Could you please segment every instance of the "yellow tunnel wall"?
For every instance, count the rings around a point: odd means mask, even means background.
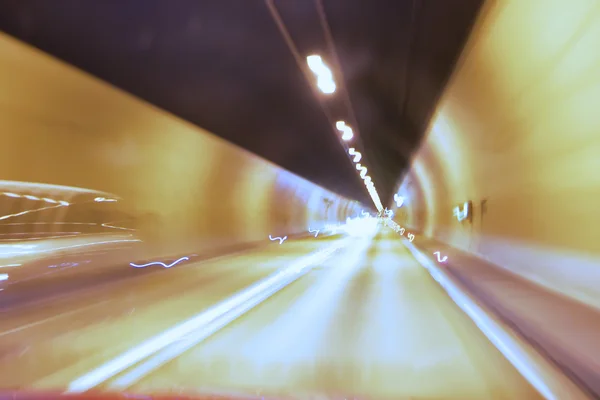
[[[304,232],[311,226],[317,228],[327,223],[341,221],[360,212],[360,204],[338,196],[170,114],[146,103],[48,55],[5,35],[0,36],[0,179],[74,186],[112,193],[122,197],[134,214],[140,216],[141,236],[159,253],[172,253],[234,243],[267,240],[269,235],[279,236]]]
[[[426,137],[400,187],[408,196],[403,222],[431,237],[477,255],[513,272],[583,302],[600,308],[600,2],[593,0],[499,0],[486,3],[461,58],[432,118]],[[453,215],[453,207],[467,201],[473,202],[473,220],[459,222]]]

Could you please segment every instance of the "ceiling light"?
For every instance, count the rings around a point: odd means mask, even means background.
[[[322,92],[326,94],[330,94],[334,93],[336,89],[336,85],[333,79],[333,75],[330,69],[326,65],[323,61],[321,57],[317,55],[311,55],[306,58],[308,65],[312,72],[316,75],[317,79],[317,86]]]
[[[346,141],[350,140],[353,136],[353,132],[351,128],[343,121],[337,121],[336,124],[336,128],[341,132],[343,132],[342,139]]]
[[[317,82],[317,85],[320,90],[325,94],[331,94],[335,92],[336,88],[336,86],[332,79],[323,79],[319,78]]]
[[[367,173],[367,168],[363,166],[359,163],[357,164],[356,165],[356,169],[360,171],[360,177],[364,179]]]
[[[354,156],[353,162],[357,163],[361,160],[362,156],[363,155],[359,152],[358,152],[353,148],[349,148],[348,153],[349,151],[349,154]]]

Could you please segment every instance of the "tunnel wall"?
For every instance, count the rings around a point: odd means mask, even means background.
[[[408,200],[405,223],[431,237],[482,257],[511,271],[585,303],[600,307],[600,3],[596,1],[500,0],[486,3],[454,73],[433,115],[425,141],[413,158],[410,170],[401,186],[415,197]],[[473,220],[460,222],[453,216],[453,207],[467,201],[473,201]]]
[[[72,186],[113,193],[121,197],[131,212],[138,216],[139,233],[155,252],[172,253],[242,242],[268,240],[268,235],[280,236],[303,232],[312,224],[314,228],[358,214],[360,204],[336,195],[168,113],[150,105],[44,53],[5,35],[0,36],[0,179]]]

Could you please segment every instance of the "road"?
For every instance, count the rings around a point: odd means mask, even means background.
[[[135,393],[192,393],[203,390],[299,396],[314,393],[357,396],[369,399],[535,399],[540,397],[416,261],[391,230],[382,227],[376,236],[312,238],[269,243],[262,248],[167,269],[156,267],[156,271],[7,312],[0,315],[0,387],[50,389],[90,384],[100,389],[125,390]],[[232,309],[227,320],[210,330],[205,324],[175,338],[175,330],[182,329],[182,321],[202,318],[248,286],[279,272],[281,289],[248,311]],[[148,357],[137,358],[152,338],[161,345]],[[170,329],[168,336],[156,336]]]

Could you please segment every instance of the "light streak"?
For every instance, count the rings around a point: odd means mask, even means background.
[[[69,203],[68,202],[60,201],[48,198],[42,198],[32,195],[27,194],[23,195],[18,194],[10,192],[2,192],[1,194],[8,197],[15,198],[25,198],[29,200],[38,201],[44,201],[49,203],[53,203],[55,204],[60,202],[61,204],[65,205],[69,205]]]
[[[324,78],[322,77],[318,77],[317,81],[317,85],[322,92],[326,94],[331,94],[335,92],[336,88],[335,82],[331,79]]]
[[[404,197],[400,196],[397,194],[395,194],[394,197],[394,201],[395,201],[398,208],[399,208],[403,205],[404,199]]]
[[[350,127],[346,127],[343,131],[342,139],[346,141],[350,140],[353,136],[353,132],[351,128]]]
[[[434,252],[433,254],[437,255],[437,261],[440,262],[444,262],[446,261],[448,257],[446,256],[444,256],[441,260],[440,257],[440,252],[438,251]]]
[[[338,234],[339,231],[343,230],[343,226],[339,225],[329,224],[327,224],[324,228],[325,231],[328,231],[332,234]],[[347,220],[348,223],[348,220],[352,220],[349,218]]]
[[[361,171],[360,174],[361,178],[363,178],[364,179],[367,173],[367,168],[363,166],[359,163],[357,164],[356,165],[356,169],[360,171]]]
[[[317,237],[319,232],[319,230],[311,230],[309,227],[309,233],[315,233],[314,237]]]
[[[13,264],[0,265],[0,268],[4,268],[15,267],[21,266],[21,264],[15,263]]]
[[[335,93],[336,87],[331,70],[325,64],[320,56],[316,55],[308,56],[306,60],[311,71],[316,75],[317,79],[317,85],[322,92],[326,94],[330,94]]]
[[[131,266],[137,268],[142,268],[153,265],[161,265],[165,268],[170,268],[184,260],[189,260],[189,258],[187,257],[183,257],[179,259],[170,264],[166,264],[161,262],[152,262],[147,264],[139,265],[138,265],[134,263],[130,263]]]
[[[351,127],[347,126],[345,122],[343,121],[337,121],[336,124],[336,128],[341,132],[343,132],[342,139],[346,141],[352,139],[353,135],[353,132]]]
[[[3,215],[5,216],[0,216],[0,220],[3,220],[24,215],[31,213],[36,212],[52,209],[69,205],[68,203],[66,204],[62,204],[62,200],[60,205],[43,207],[41,208],[28,210],[13,214]]]
[[[3,281],[8,280],[9,275],[7,274],[0,274],[0,281]]]
[[[72,262],[67,262],[65,263],[58,264],[56,265],[51,265],[47,267],[49,268],[68,267],[73,267],[79,265],[78,263]]]
[[[87,392],[109,381],[111,387],[125,388],[130,386],[149,373],[202,341],[212,336],[218,331],[299,278],[310,271],[315,266],[322,265],[336,250],[348,245],[348,241],[341,241],[316,253],[312,253],[296,261],[275,273],[257,282],[228,298],[150,338],[138,344],[104,364],[70,382],[66,390],[67,393],[76,393]],[[125,373],[111,383],[110,380],[122,373]],[[184,347],[171,347],[183,342]]]
[[[94,226],[98,225],[96,223],[84,222],[46,222],[42,221],[40,222],[18,222],[2,224],[4,226],[31,225],[79,225]]]
[[[281,237],[273,237],[270,235],[269,234],[269,239],[272,241],[279,240],[281,245],[287,238],[287,236]]]
[[[11,256],[32,254],[36,254],[54,252],[58,250],[77,248],[102,244],[116,243],[137,242],[141,242],[141,239],[124,239],[122,240],[116,240],[96,242],[86,243],[74,245],[58,247],[52,247],[48,249],[44,249],[29,251],[23,251],[19,252],[13,251],[7,251],[1,254],[3,256]],[[11,245],[10,248],[29,249],[34,249],[36,245]]]
[[[354,149],[355,148],[349,148],[348,153],[349,151],[349,154],[354,156],[354,157],[353,161],[356,163],[360,162],[361,158],[362,158],[362,154]]]
[[[102,223],[101,226],[103,227],[115,229],[122,230],[131,231],[135,231],[135,229],[128,228],[111,225],[112,223],[113,222],[109,222],[107,223]]]
[[[463,209],[461,210],[459,206],[455,207],[453,211],[453,215],[457,217],[457,220],[460,222],[467,218],[469,214],[470,210],[469,206],[469,202],[465,202],[463,205]]]
[[[402,227],[394,221],[390,219],[386,218],[383,218],[381,215],[384,213],[383,210],[379,217],[383,220],[382,222],[387,226],[392,229],[396,232],[400,233],[403,236],[405,232],[405,228]],[[415,235],[411,233],[408,233],[408,238],[410,242],[413,242]]]

